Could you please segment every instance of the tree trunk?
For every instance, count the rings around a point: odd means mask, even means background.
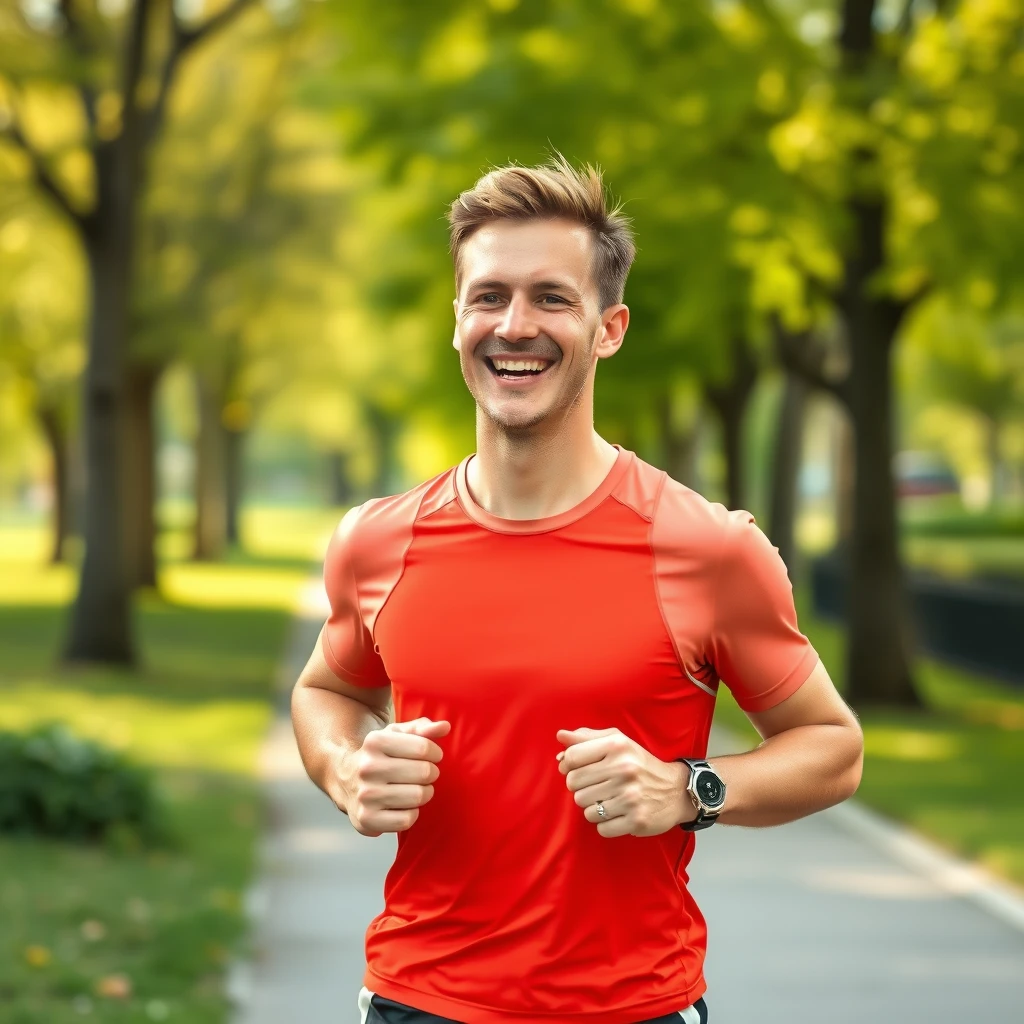
[[[69,661],[129,664],[134,661],[130,599],[131,588],[125,570],[122,533],[121,482],[121,429],[124,388],[124,367],[134,205],[134,195],[130,194],[96,221],[98,226],[87,238],[86,248],[90,281],[90,307],[88,337],[88,362],[84,380],[83,415],[86,443],[86,489],[84,533],[85,551],[77,596],[73,606],[64,656]]]
[[[246,431],[223,428],[225,480],[224,484],[225,498],[225,536],[228,544],[237,545],[240,541],[240,532],[239,519],[244,483],[243,474]]]
[[[769,520],[769,536],[787,567],[791,580],[795,575],[796,552],[795,539],[795,527],[797,508],[798,480],[802,457],[803,433],[808,387],[803,379],[786,371],[780,403],[772,469]]]
[[[666,389],[656,400],[656,411],[663,462],[662,468],[674,479],[692,489],[697,489],[696,464],[699,435],[699,418],[687,429],[681,429],[677,423],[671,391]]]
[[[997,510],[1004,500],[1006,489],[1004,485],[1005,476],[1000,447],[1000,424],[997,419],[987,416],[985,421],[986,445],[989,464],[989,496],[988,507],[992,510]]]
[[[850,703],[920,706],[912,675],[909,604],[899,552],[896,494],[893,473],[894,427],[892,361],[893,343],[907,305],[874,292],[878,273],[886,264],[884,240],[887,210],[879,155],[866,144],[851,153],[850,184],[855,188],[847,207],[852,228],[840,301],[848,333],[850,362],[847,397],[854,439],[854,473],[853,530],[847,558],[849,583],[846,695]],[[879,76],[871,61],[878,53],[874,19],[876,0],[843,0],[838,41],[850,98],[865,111],[872,101],[872,84]]]
[[[340,450],[335,450],[328,453],[328,470],[329,500],[332,505],[342,507],[351,504],[353,496],[351,483],[348,471],[348,454]]]
[[[37,416],[50,449],[52,466],[53,500],[51,563],[58,564],[67,558],[66,544],[71,530],[71,491],[69,457],[69,438],[60,410],[54,406],[40,406],[37,410]]]
[[[202,374],[196,373],[196,383],[199,427],[196,445],[195,520],[193,557],[197,560],[216,560],[223,556],[227,537],[227,506],[225,480],[225,432],[221,420],[221,404],[219,390],[211,385]]]
[[[155,508],[156,503],[154,406],[157,385],[162,371],[160,367],[150,364],[135,363],[128,366],[126,376],[124,420],[124,474],[125,560],[127,577],[132,588],[157,586],[155,548],[156,537]]]
[[[852,543],[854,523],[855,467],[855,450],[854,431],[847,406],[841,405],[836,409],[837,414],[834,450],[834,491],[836,530],[836,546],[847,551]]]
[[[706,385],[706,395],[719,416],[722,425],[727,484],[727,502],[730,509],[740,509],[745,507],[746,468],[744,459],[743,428],[747,408],[757,377],[757,367],[746,344],[737,338],[732,345],[732,357],[729,377],[723,383]]]
[[[849,385],[850,413],[854,431],[855,482],[853,532],[848,561],[849,569],[847,671],[847,698],[854,704],[920,705],[911,672],[909,607],[899,550],[896,497],[893,469],[894,404],[891,357],[902,310],[890,300],[868,294],[868,282],[883,263],[884,206],[877,202],[854,202],[852,206],[857,232],[856,252],[848,259],[842,301],[849,330],[851,359]]]
[[[376,473],[371,486],[371,495],[375,497],[392,494],[397,485],[397,468],[395,454],[395,443],[398,432],[398,422],[392,415],[373,403],[367,403],[366,414],[375,437],[377,453]]]

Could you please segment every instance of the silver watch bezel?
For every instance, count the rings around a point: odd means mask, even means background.
[[[717,817],[723,809],[726,801],[727,793],[727,786],[720,776],[706,760],[692,760],[686,759],[686,763],[690,769],[690,774],[686,789],[699,814]],[[712,774],[718,781],[722,788],[722,799],[717,805],[708,804],[698,793],[696,789],[696,783],[700,775],[706,772]]]

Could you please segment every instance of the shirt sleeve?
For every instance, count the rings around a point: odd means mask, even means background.
[[[331,610],[322,634],[322,650],[328,665],[338,677],[356,686],[377,687],[390,685],[383,662],[375,648],[373,637],[365,623],[356,569],[357,524],[361,508],[354,508],[345,515],[330,542],[324,564],[324,583]]]
[[[728,517],[714,589],[714,613],[710,654],[716,670],[744,711],[764,711],[782,702],[805,682],[819,659],[807,638],[798,629],[791,583],[783,560],[748,512],[731,512]]]

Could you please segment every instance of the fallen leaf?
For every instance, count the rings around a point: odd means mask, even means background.
[[[47,966],[52,961],[52,953],[47,947],[39,945],[30,945],[25,950],[24,954],[26,962],[32,967],[39,968]]]
[[[108,998],[123,999],[129,997],[132,991],[131,981],[124,974],[112,974],[98,980],[95,987],[96,994],[102,997]]]

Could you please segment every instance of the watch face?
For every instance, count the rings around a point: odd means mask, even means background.
[[[705,804],[713,808],[718,806],[724,801],[725,793],[725,786],[718,777],[706,770],[699,774],[695,786],[698,795]]]

